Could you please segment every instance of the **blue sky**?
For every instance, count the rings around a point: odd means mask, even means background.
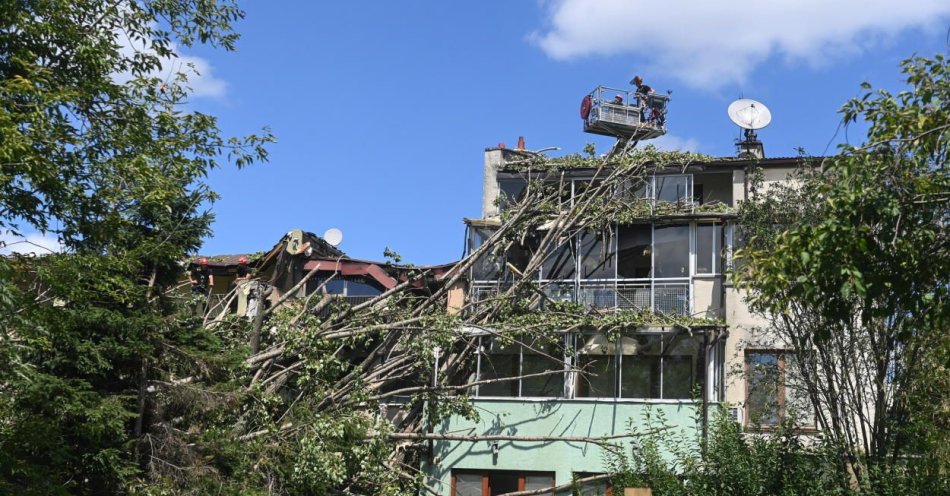
[[[637,73],[658,91],[673,90],[668,133],[658,146],[732,156],[738,131],[724,112],[731,100],[745,96],[768,104],[774,123],[759,133],[768,156],[791,156],[798,146],[813,154],[833,152],[835,142],[862,140],[859,129],[839,130],[836,111],[845,100],[859,94],[861,81],[899,90],[898,61],[914,53],[927,56],[947,51],[950,3],[945,0],[862,0],[763,2],[680,0],[659,4],[637,0],[597,0],[444,2],[419,0],[399,2],[243,2],[247,17],[236,26],[242,35],[235,53],[200,47],[184,52],[201,70],[192,106],[217,116],[224,133],[237,136],[269,126],[279,141],[270,147],[270,162],[239,171],[231,167],[213,172],[208,181],[223,198],[215,204],[214,236],[205,242],[202,254],[239,253],[267,249],[291,228],[302,228],[320,234],[332,226],[345,232],[341,248],[353,257],[379,259],[387,245],[417,265],[457,260],[463,247],[463,217],[479,217],[483,150],[502,141],[512,148],[523,134],[529,150],[558,145],[563,153],[576,152],[592,141],[604,152],[612,140],[582,133],[577,109],[582,96],[598,85],[623,86]]]

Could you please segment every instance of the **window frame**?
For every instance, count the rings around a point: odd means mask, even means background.
[[[482,390],[483,384],[475,385],[474,398],[517,398],[540,399],[569,399],[567,388],[567,374],[570,364],[568,353],[569,342],[565,341],[561,344],[564,348],[561,356],[562,366],[560,394],[553,396],[524,396],[524,378],[520,377],[524,374],[524,364],[525,346],[520,343],[512,343],[512,346],[518,346],[517,361],[517,367],[516,380],[512,381],[517,383],[517,394],[512,396],[501,395],[483,395]],[[491,355],[490,347],[493,341],[497,336],[490,334],[483,334],[479,338],[479,351],[477,355],[475,377],[476,382],[483,380],[483,356]],[[489,344],[484,344],[487,339]],[[562,339],[568,339],[565,335]],[[543,355],[530,353],[539,356]],[[556,358],[555,354],[551,356]]]
[[[786,419],[789,407],[788,403],[789,399],[788,387],[789,381],[789,370],[788,359],[797,355],[795,350],[784,348],[756,348],[744,349],[743,376],[745,380],[743,412],[743,427],[751,431],[768,431],[778,429]],[[749,396],[751,390],[749,354],[772,354],[777,355],[777,365],[779,369],[779,400],[776,406],[778,421],[774,424],[763,424],[753,423],[749,411],[750,407]],[[818,431],[816,411],[811,412],[810,422],[797,423],[794,427],[799,432],[813,433]],[[811,409],[811,404],[804,407]]]
[[[480,469],[452,469],[450,479],[450,495],[456,496],[457,492],[457,476],[461,474],[477,475],[481,475],[481,496],[491,496],[490,478],[492,473],[500,473],[517,474],[518,478],[518,491],[524,491],[525,489],[527,476],[550,476],[552,490],[550,494],[555,495],[554,487],[556,487],[556,471],[510,470]]]
[[[693,398],[667,398],[664,384],[665,368],[665,359],[669,357],[666,349],[675,347],[673,341],[683,334],[672,335],[667,332],[637,332],[620,337],[634,338],[639,337],[658,337],[660,348],[658,354],[654,355],[657,359],[656,368],[658,379],[657,389],[659,393],[657,397],[645,397],[623,396],[623,388],[624,356],[634,356],[622,354],[622,346],[613,345],[614,349],[613,354],[595,355],[591,356],[611,356],[615,359],[612,374],[613,391],[610,396],[582,396],[578,395],[580,381],[584,379],[582,374],[574,372],[571,381],[572,399],[581,399],[585,400],[602,399],[633,401],[692,402]],[[699,350],[694,359],[696,363],[690,361],[690,389],[709,380],[707,373],[708,360],[705,356],[706,339],[697,343]],[[573,334],[573,343],[574,355],[579,364],[582,355],[590,355],[579,353],[586,336],[592,338],[603,333],[587,333],[579,332]],[[652,381],[645,386],[652,390],[653,386]],[[692,339],[693,335],[686,338]]]
[[[744,351],[744,360],[743,367],[745,382],[745,387],[743,411],[744,427],[753,430],[773,430],[779,428],[785,419],[786,409],[786,375],[785,371],[786,363],[785,357],[789,350],[773,348],[749,348]],[[750,411],[751,407],[750,395],[752,391],[751,368],[750,355],[776,355],[776,366],[778,370],[777,387],[776,422],[767,424],[753,422]]]
[[[710,277],[723,275],[725,271],[725,249],[726,243],[725,228],[725,223],[717,220],[712,222],[704,221],[698,221],[693,224],[695,233],[692,237],[693,249],[691,250],[695,258],[695,262],[692,272],[692,277]],[[712,272],[699,272],[700,258],[700,251],[699,247],[700,239],[700,231],[703,226],[712,227],[712,249],[710,254],[711,258],[709,261],[712,267]]]

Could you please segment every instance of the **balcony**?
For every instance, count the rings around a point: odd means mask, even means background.
[[[570,280],[550,281],[542,281],[538,283],[546,297],[551,301],[579,303],[588,308],[603,310],[612,310],[651,311],[655,313],[674,315],[687,315],[691,313],[689,279],[662,281],[615,279],[613,280],[581,281]],[[485,301],[500,294],[508,286],[497,283],[476,282],[472,285],[470,291],[470,301],[476,309],[479,302]]]

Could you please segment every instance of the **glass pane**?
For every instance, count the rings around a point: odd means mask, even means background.
[[[534,235],[530,234],[524,238],[524,244],[516,243],[507,252],[505,261],[515,267],[523,274],[526,267],[534,253],[536,252],[539,241]],[[508,272],[507,267],[501,267],[504,271]],[[536,272],[532,277],[537,278]],[[499,264],[504,266],[504,262]]]
[[[518,345],[508,345],[504,346],[495,340],[484,339],[482,343],[491,342],[485,347],[487,352],[483,353],[481,359],[479,380],[489,380],[510,377],[516,377],[520,374],[518,365],[519,357]],[[478,396],[491,396],[514,397],[518,395],[518,380],[513,380],[479,385]]]
[[[500,276],[503,263],[503,256],[491,253],[485,253],[472,265],[472,276],[473,280],[495,280]],[[494,233],[494,229],[472,227],[469,231],[469,253],[473,252],[481,246]]]
[[[518,472],[494,471],[489,473],[489,494],[494,496],[518,491],[519,476]]]
[[[527,186],[527,180],[523,178],[508,178],[499,180],[499,187],[501,191],[502,200],[500,205],[502,210],[504,210],[520,201],[524,196]]]
[[[678,176],[658,176],[655,178],[656,182],[656,200],[660,201],[675,202],[679,202],[686,201],[689,193],[688,184],[688,176],[676,175]]]
[[[314,276],[309,279],[306,284],[306,290],[307,294],[310,294],[317,290],[326,280],[326,278],[321,276]]]
[[[660,364],[661,338],[657,335],[637,335],[639,336],[621,338],[621,397],[628,398],[660,398]]]
[[[774,353],[757,352],[747,354],[747,368],[748,393],[747,404],[750,423],[764,425],[777,425],[779,420],[780,374],[778,359],[778,355]]]
[[[613,237],[608,233],[585,233],[581,236],[580,249],[581,279],[610,279],[614,278],[614,260]]]
[[[713,269],[714,273],[723,273],[722,265],[723,266],[724,251],[722,245],[723,241],[722,224],[713,224],[713,248],[712,252],[713,258]]]
[[[382,290],[374,284],[362,278],[347,279],[346,290],[348,296],[375,296],[381,294]]]
[[[455,496],[482,496],[482,474],[478,473],[455,473]]]
[[[702,384],[703,372],[703,336],[696,336],[678,335],[668,342],[664,351],[663,366],[663,399],[690,399],[696,386]]]
[[[548,371],[563,371],[564,365],[563,361],[555,358],[563,356],[562,351],[554,346],[543,347],[539,346],[532,346],[533,348],[542,350],[550,357],[532,353],[527,347],[523,352],[522,375],[526,375]],[[522,379],[521,397],[559,397],[563,395],[564,381],[564,372],[558,374],[554,374]]]
[[[696,261],[696,274],[709,274],[714,273],[712,262],[715,251],[713,244],[713,238],[714,224],[697,224],[696,252],[697,256]]]
[[[618,227],[617,270],[618,278],[649,278],[651,265],[651,225],[630,225]]]
[[[693,385],[693,362],[690,356],[669,356],[664,358],[663,363],[663,398],[668,399],[690,399]]]
[[[573,242],[568,241],[553,250],[544,261],[542,267],[541,278],[551,280],[570,279],[574,278],[576,272],[575,267],[575,259],[573,249]]]
[[[612,355],[578,355],[578,366],[584,373],[577,373],[576,397],[615,397],[614,390],[616,357]]]
[[[672,226],[657,226],[654,231],[654,253],[655,278],[677,278],[689,276],[689,225],[674,225]]]
[[[644,200],[648,197],[647,193],[648,183],[641,178],[627,178],[623,180],[618,191],[620,197],[628,201]]]
[[[333,279],[327,282],[325,286],[325,290],[327,294],[344,294],[345,287],[345,283],[344,279],[337,274]]]
[[[554,474],[525,474],[525,485],[524,490],[536,490],[548,488],[554,486]]]

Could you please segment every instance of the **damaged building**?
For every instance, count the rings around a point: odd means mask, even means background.
[[[490,496],[502,494],[624,494],[624,488],[611,488],[605,463],[608,449],[661,424],[698,440],[707,434],[710,416],[724,404],[730,418],[752,432],[772,429],[781,422],[794,395],[785,389],[787,351],[774,343],[758,341],[753,331],[764,322],[752,314],[728,276],[741,241],[736,218],[736,205],[788,179],[801,164],[799,158],[766,158],[753,133],[739,144],[740,157],[720,159],[692,154],[634,153],[634,144],[665,134],[667,97],[632,94],[607,103],[598,87],[581,108],[585,131],[619,137],[614,149],[603,157],[573,155],[553,160],[523,147],[485,149],[481,217],[465,220],[466,257],[456,263],[430,267],[414,267],[352,259],[317,235],[299,230],[289,232],[271,250],[250,259],[268,306],[319,291],[345,300],[359,311],[386,313],[401,305],[407,311],[363,343],[346,377],[362,370],[368,394],[357,401],[358,408],[380,407],[374,415],[390,423],[399,458],[421,468],[426,493],[459,496]],[[246,314],[251,291],[229,291],[237,270],[236,255],[208,260],[216,279],[211,297],[216,312]],[[284,350],[279,343],[247,360],[255,367]],[[400,290],[409,292],[409,298],[394,299]],[[450,332],[426,326],[451,325]],[[428,316],[432,323],[415,325]]]

